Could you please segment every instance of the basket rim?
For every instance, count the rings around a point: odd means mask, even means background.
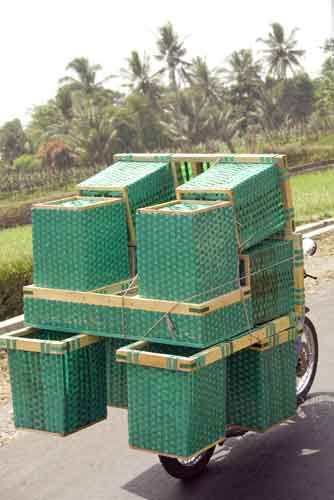
[[[97,337],[92,335],[82,334],[75,334],[64,340],[59,341],[55,340],[46,340],[30,338],[21,338],[24,336],[32,334],[32,337],[35,332],[42,330],[42,329],[31,327],[25,327],[0,336],[0,347],[10,350],[34,352],[46,354],[51,354],[62,355],[68,352],[86,347],[93,344],[104,341],[103,337]]]
[[[115,204],[123,202],[122,198],[116,197],[109,198],[103,197],[99,198],[95,196],[96,201],[90,205],[83,206],[79,207],[74,206],[70,206],[64,207],[58,203],[64,202],[68,202],[78,200],[91,200],[95,197],[91,196],[87,196],[75,195],[60,199],[47,201],[47,202],[36,203],[32,205],[32,209],[41,209],[69,211],[83,211],[95,209],[99,208],[103,206]]]
[[[159,215],[172,215],[189,216],[193,216],[204,212],[208,212],[216,210],[216,209],[225,208],[233,204],[229,201],[218,201],[196,200],[177,199],[168,202],[150,206],[138,209],[137,214],[148,213],[152,214],[159,213]],[[179,210],[161,210],[170,206],[181,205],[183,204],[196,205],[204,205],[203,208],[198,208],[192,211],[186,210],[183,211]]]

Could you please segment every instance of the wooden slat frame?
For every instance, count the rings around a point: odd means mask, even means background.
[[[149,367],[164,369],[169,369],[174,360],[174,370],[184,372],[190,372],[195,370],[199,367],[207,366],[244,349],[260,344],[259,350],[267,348],[267,342],[269,337],[268,332],[274,331],[274,335],[279,337],[279,343],[283,343],[289,341],[289,330],[293,327],[291,317],[289,316],[284,316],[266,324],[256,329],[233,340],[224,342],[215,346],[206,349],[190,357],[176,356],[157,353],[145,352],[145,348],[150,345],[149,341],[140,340],[117,350],[116,355],[117,362],[134,364]]]
[[[233,304],[241,301],[250,296],[250,289],[247,287],[243,287],[205,302],[199,303],[180,302],[155,299],[149,299],[131,295],[126,296],[119,292],[119,294],[104,294],[94,291],[86,292],[45,288],[42,288],[31,285],[23,288],[25,298],[52,300],[62,302],[69,302],[101,306],[133,309],[158,312],[163,313],[170,313],[191,316],[205,316],[216,310]],[[134,287],[131,292],[136,292]]]
[[[98,208],[102,206],[110,205],[123,202],[121,198],[103,198],[95,203],[91,205],[79,207],[72,206],[68,207],[63,206],[58,203],[65,202],[74,201],[80,199],[84,199],[91,200],[92,197],[76,195],[70,197],[44,202],[33,204],[31,208],[40,209],[56,210],[75,211],[84,211]]]
[[[21,337],[31,334],[32,336],[38,329],[27,327],[5,334],[0,337],[0,345],[6,346],[6,344],[15,346],[15,350],[41,353],[57,355],[62,355],[69,350],[70,344],[74,341],[79,343],[76,348],[83,348],[95,343],[103,341],[103,337],[97,337],[90,335],[82,334],[78,334],[61,341],[51,340],[46,340],[26,338]],[[47,352],[43,346],[47,345],[48,347]]]

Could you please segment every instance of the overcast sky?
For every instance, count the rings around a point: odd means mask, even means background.
[[[27,123],[31,106],[45,102],[55,94],[59,78],[64,76],[67,63],[75,57],[84,56],[94,63],[99,63],[104,67],[101,76],[118,72],[120,67],[124,66],[124,60],[133,49],[155,53],[155,43],[157,27],[169,20],[174,24],[177,31],[185,37],[190,59],[194,55],[206,56],[210,65],[222,65],[230,53],[235,49],[248,48],[258,49],[257,38],[267,36],[270,22],[279,21],[288,30],[299,27],[298,38],[301,47],[307,50],[303,65],[313,76],[319,72],[323,56],[320,48],[326,38],[330,37],[330,0],[309,1],[305,0],[208,0],[195,2],[187,0],[170,0],[164,1],[132,0],[2,0],[0,10],[1,83],[0,104],[0,123],[16,117]]]

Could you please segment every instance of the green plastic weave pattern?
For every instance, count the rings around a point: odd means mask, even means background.
[[[209,211],[185,215],[169,214],[167,209],[163,209],[163,214],[158,210],[154,213],[137,213],[137,259],[140,295],[144,297],[186,301],[197,303],[203,302],[236,289],[239,285],[239,276],[236,234],[233,207],[229,206]],[[189,211],[189,207],[184,205],[167,208],[182,211]]]
[[[128,408],[127,372],[127,369],[125,365],[115,361],[115,356],[116,350],[129,344],[129,339],[106,339],[106,364],[107,386],[107,402],[108,406],[124,408]]]
[[[189,456],[203,449],[223,437],[225,433],[226,411],[226,361],[223,360],[189,373],[178,372],[141,366],[128,365],[128,379],[129,401],[128,413],[129,431],[129,444],[135,447],[150,450],[162,454],[169,454],[179,456]],[[170,347],[167,353],[172,353]],[[185,351],[184,356],[190,355]],[[182,355],[179,348],[178,355]]]
[[[38,286],[43,287],[85,291],[95,289],[111,283],[127,279],[129,275],[127,232],[124,204],[122,202],[84,210],[76,210],[37,208],[33,208],[32,212],[33,232],[33,269],[34,283]]]
[[[157,203],[171,200],[175,195],[173,180],[170,166],[168,161],[157,161],[153,162],[124,160],[118,162],[92,177],[83,182],[79,185],[80,193],[85,195],[106,196],[120,196],[123,188],[128,188],[129,204],[134,224],[136,209]],[[115,190],[111,191],[107,187],[120,188],[120,191]],[[101,186],[106,189],[101,190]]]
[[[197,193],[195,188],[204,189],[227,189],[232,191],[236,218],[240,236],[241,250],[247,249],[273,234],[283,229],[287,215],[284,209],[280,181],[279,166],[267,163],[259,164],[221,163],[212,167],[183,185],[182,190],[195,191],[191,194],[183,193],[183,198],[202,199],[220,199],[227,200],[229,196],[225,193]]]
[[[261,352],[247,349],[233,355],[227,360],[227,372],[228,388],[227,393],[228,423],[246,428],[263,431],[280,422],[293,416],[296,411],[296,348],[294,340]]]
[[[78,333],[83,332],[108,337],[128,339],[144,339],[176,345],[184,345],[203,348],[228,339],[253,328],[252,307],[251,299],[247,298],[243,302],[239,302],[214,311],[205,316],[190,316],[175,314],[165,315],[158,312],[131,309],[111,308],[111,307],[38,299],[24,298],[24,305],[25,323],[30,326]]]
[[[284,240],[267,240],[245,252],[248,256],[250,260],[251,286],[252,294],[253,316],[255,325],[263,323],[284,315],[292,311],[294,307],[294,289],[293,266],[293,245],[292,241]]]
[[[84,426],[98,421],[106,417],[105,347],[104,342],[99,342],[80,349],[70,351],[61,355],[9,350],[9,366],[12,391],[15,426],[64,434],[73,432]],[[47,332],[40,334],[39,338],[51,340],[63,340],[70,337],[70,334],[65,335],[58,332]]]

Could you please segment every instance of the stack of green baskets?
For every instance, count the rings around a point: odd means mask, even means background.
[[[188,457],[208,447],[212,446],[224,438],[226,419],[226,360],[220,355],[220,359],[205,361],[205,354],[189,348],[139,342],[117,351],[117,359],[127,363],[129,404],[128,408],[129,444],[134,447],[153,451],[160,454],[184,457]]]
[[[248,429],[263,431],[274,425],[295,415],[296,409],[296,344],[297,332],[295,327],[287,331],[273,336],[268,342],[267,346],[258,348],[249,348],[241,351],[228,358],[227,365],[227,374],[228,386],[227,395],[228,423]]]
[[[203,173],[181,186],[180,190],[184,198],[207,199],[220,199],[227,200],[232,198],[240,237],[240,245],[243,251],[284,228],[287,214],[285,214],[281,189],[281,173],[279,168],[272,159],[263,158],[263,163],[252,163],[246,164],[225,162],[215,165]]]
[[[129,275],[127,232],[124,204],[121,199],[106,199],[87,197],[74,197],[35,205],[32,210],[33,252],[33,270],[34,284],[40,287],[66,289],[83,291],[101,287],[111,283],[127,279]]]
[[[171,203],[161,207],[144,208],[138,211],[137,220],[137,240],[138,244],[137,259],[140,296],[166,300],[200,303],[229,292],[239,287],[239,264],[233,207],[229,203],[184,201]]]
[[[291,240],[267,240],[253,247],[245,252],[249,258],[251,281],[251,287],[253,314],[254,324],[260,324],[283,315],[287,314],[293,310],[294,306],[294,281],[293,270],[294,266],[293,243]]]
[[[92,177],[79,184],[80,195],[107,196],[118,196],[122,195],[124,189],[127,189],[129,204],[133,221],[135,224],[135,213],[138,208],[161,202],[168,201],[174,197],[175,193],[169,155],[159,157],[156,161],[133,161],[130,156],[125,155],[124,158]]]
[[[104,339],[85,335],[72,336],[64,333],[48,331],[40,331],[26,328],[0,337],[0,346],[8,349],[10,375],[12,391],[15,425],[19,427],[65,434],[70,433],[107,417],[106,393],[105,358],[105,346]]]

